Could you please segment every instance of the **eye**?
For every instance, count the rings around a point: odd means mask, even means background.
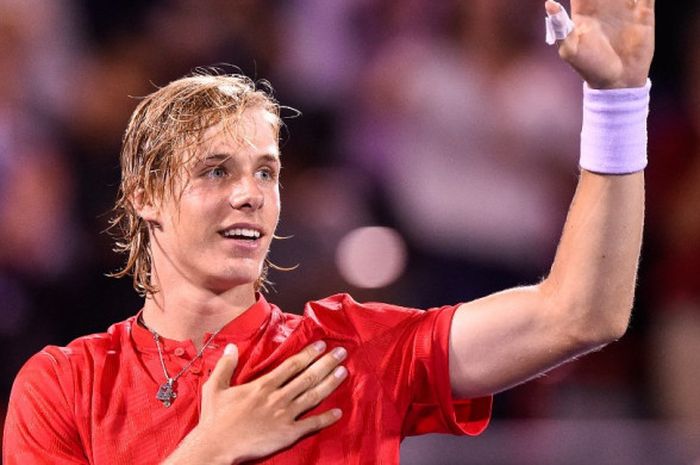
[[[224,178],[227,174],[227,173],[226,169],[222,166],[215,166],[207,170],[205,174],[208,178],[215,179],[220,179]]]
[[[277,172],[274,170],[270,168],[261,168],[261,169],[257,171],[256,176],[260,179],[264,181],[276,181],[278,176]]]

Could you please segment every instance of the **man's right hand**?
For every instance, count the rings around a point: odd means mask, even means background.
[[[318,341],[283,362],[274,370],[249,383],[230,387],[230,381],[239,359],[236,345],[229,344],[202,389],[202,409],[199,423],[163,465],[190,464],[230,464],[267,456],[292,444],[303,436],[320,430],[336,422],[343,413],[336,408],[298,420],[301,415],[314,407],[331,394],[347,376],[346,368],[339,365],[347,354],[346,350],[339,347],[321,357],[327,346],[323,341]]]

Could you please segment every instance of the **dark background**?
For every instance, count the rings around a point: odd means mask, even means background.
[[[543,13],[540,1],[320,0],[161,0],[139,1],[0,0],[0,269],[0,418],[4,412],[14,376],[26,359],[47,344],[63,344],[133,315],[142,306],[129,281],[104,277],[122,264],[104,231],[119,180],[118,156],[121,136],[137,98],[199,66],[221,64],[224,69],[271,80],[279,101],[301,111],[303,117],[288,119],[283,145],[283,214],[279,233],[294,237],[274,244],[271,259],[282,266],[299,265],[297,271],[271,274],[275,285],[268,298],[287,311],[300,313],[306,301],[347,289],[359,300],[378,300],[422,308],[464,301],[511,286],[536,282],[546,273],[575,183],[580,109],[580,82],[543,42]],[[647,437],[664,452],[664,463],[691,463],[700,456],[700,412],[696,398],[700,368],[700,144],[700,53],[697,46],[700,23],[697,1],[658,3],[657,51],[652,71],[648,219],[635,311],[628,334],[616,344],[496,398],[494,425],[482,438],[447,444],[437,442],[409,443],[406,462],[422,463],[417,450],[472,450],[472,455],[442,453],[445,463],[577,463],[571,451],[591,452],[603,436],[619,438],[613,453],[598,455],[598,463],[639,463],[639,437]],[[505,440],[517,451],[525,430],[537,449],[557,449],[542,438],[588,438],[567,449],[570,455],[493,454]],[[382,226],[391,236],[373,236],[353,248],[351,256],[367,258],[351,264],[335,256],[347,233],[366,226]],[[345,269],[358,269],[360,275],[399,257],[395,277],[369,285],[356,282]]]

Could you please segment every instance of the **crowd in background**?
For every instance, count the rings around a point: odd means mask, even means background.
[[[125,259],[113,253],[106,229],[119,180],[120,138],[139,97],[199,66],[221,64],[224,70],[270,80],[281,103],[300,110],[303,116],[287,119],[282,142],[282,217],[278,234],[293,237],[273,243],[271,260],[281,266],[300,265],[294,272],[273,272],[269,300],[290,312],[301,312],[306,301],[348,290],[359,300],[378,300],[422,308],[469,300],[506,287],[536,282],[547,273],[576,181],[581,83],[544,42],[542,5],[539,0],[185,0],[0,0],[0,257],[0,414],[2,418],[14,375],[26,359],[47,344],[63,344],[135,314],[141,304],[129,281],[104,277]],[[688,444],[700,445],[700,249],[700,8],[676,3],[658,5],[658,48],[654,65],[648,180],[648,217],[636,306],[629,333],[619,343],[496,398],[496,418],[630,418],[672,421]],[[394,281],[377,288],[363,288],[341,274],[336,251],[347,232],[372,224],[394,229],[406,252],[405,267]]]

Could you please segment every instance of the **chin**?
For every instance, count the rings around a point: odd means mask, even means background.
[[[212,277],[212,278],[205,280],[204,287],[217,294],[221,294],[240,286],[249,286],[253,288],[256,280],[223,278],[219,277]]]
[[[232,270],[224,270],[220,273],[215,274],[211,274],[204,279],[205,287],[213,290],[217,292],[224,292],[239,286],[254,286],[262,271],[259,266],[255,269],[239,266]]]

